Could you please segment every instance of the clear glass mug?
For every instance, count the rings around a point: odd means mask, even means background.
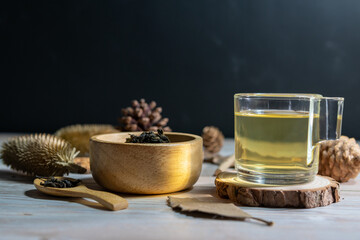
[[[266,184],[289,185],[309,182],[313,180],[318,171],[319,157],[319,143],[324,140],[340,138],[341,132],[342,119],[344,99],[338,97],[330,98],[317,94],[273,94],[251,93],[249,94],[235,94],[234,99],[235,125],[235,166],[239,179],[252,182]]]

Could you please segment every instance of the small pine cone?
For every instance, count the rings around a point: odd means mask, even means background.
[[[157,107],[156,102],[153,101],[148,104],[143,98],[139,101],[135,100],[132,101],[131,106],[126,108],[122,109],[122,116],[119,120],[120,126],[119,128],[123,131],[157,131],[160,127],[163,131],[168,132],[172,131],[170,127],[166,126],[169,120],[168,118],[163,118],[161,114],[162,110],[162,107]]]
[[[206,152],[213,154],[218,153],[221,149],[223,145],[224,141],[224,136],[222,132],[216,127],[212,126],[207,126],[205,127],[204,127],[202,132],[203,144],[204,147]]]
[[[326,141],[321,144],[320,150],[319,175],[329,176],[340,182],[346,182],[350,179],[356,177],[360,171],[360,146],[356,142],[354,138],[349,138],[345,136],[341,136],[339,140],[332,140]]]

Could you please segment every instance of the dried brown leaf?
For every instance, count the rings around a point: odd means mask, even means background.
[[[192,212],[200,212],[217,215],[230,218],[235,218],[241,220],[252,219],[263,222],[269,226],[273,225],[273,222],[253,217],[232,203],[224,203],[216,201],[203,201],[196,198],[179,198],[168,196],[168,202],[171,208],[179,208],[183,211]]]

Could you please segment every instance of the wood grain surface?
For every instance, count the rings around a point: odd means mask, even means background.
[[[32,178],[11,171],[5,165],[0,165],[0,239],[255,239],[274,239],[278,240],[285,239],[299,240],[310,239],[360,239],[360,178],[341,185],[341,194],[342,198],[340,202],[329,206],[310,209],[298,209],[247,207],[240,207],[245,211],[253,216],[271,220],[275,223],[273,227],[269,227],[253,222],[219,219],[201,214],[185,214],[174,211],[165,203],[169,194],[152,196],[120,195],[129,201],[129,209],[115,212],[104,209],[101,205],[91,200],[78,198],[58,198],[45,195],[37,191],[32,183]],[[216,195],[213,174],[217,166],[206,163],[203,168],[201,177],[191,191],[170,194],[177,197],[191,197],[212,198]],[[82,179],[87,187],[97,190],[101,189],[93,180],[90,175],[82,175],[70,174],[70,177]],[[231,154],[233,150],[233,141],[227,139],[222,154]],[[0,135],[0,139],[4,139],[9,135]]]
[[[269,207],[304,208],[313,208],[326,206],[340,201],[339,187],[339,183],[329,177],[317,175],[314,180],[309,183],[285,186],[270,186],[261,184],[246,182],[239,180],[236,172],[222,172],[217,175],[215,182],[217,194],[221,198],[229,199],[233,202],[242,205],[256,207]]]

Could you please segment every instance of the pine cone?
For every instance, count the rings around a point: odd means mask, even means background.
[[[135,100],[132,101],[132,106],[122,109],[122,113],[123,117],[119,118],[120,128],[123,131],[156,131],[160,128],[166,132],[170,132],[171,128],[167,126],[169,119],[161,117],[162,107],[156,107],[156,102],[154,101],[150,102],[150,104],[146,103],[144,98],[139,101]]]
[[[222,132],[216,127],[212,126],[207,126],[205,127],[204,127],[202,132],[203,144],[205,151],[211,154],[213,154],[218,153],[221,149],[223,145],[224,141],[224,136]]]
[[[339,140],[332,140],[326,141],[321,144],[320,153],[319,175],[329,176],[340,182],[346,182],[350,179],[356,177],[360,171],[360,146],[356,142],[354,138],[349,139],[349,138],[345,136],[341,136]]]

